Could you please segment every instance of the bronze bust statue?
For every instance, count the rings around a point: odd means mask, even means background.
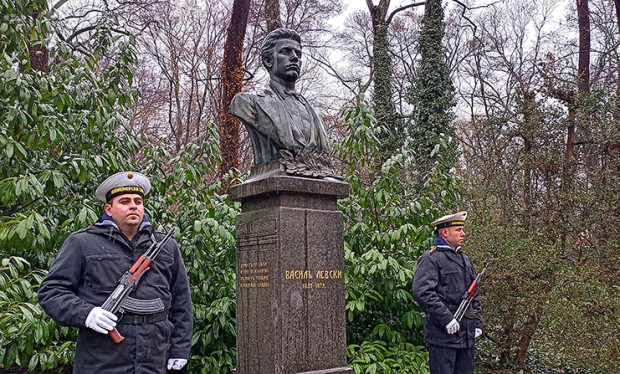
[[[293,30],[285,29],[276,29],[267,35],[261,49],[261,59],[270,76],[269,87],[258,93],[238,93],[231,102],[230,113],[239,118],[245,126],[252,143],[255,165],[262,164],[279,159],[289,174],[317,177],[333,176],[328,165],[330,149],[322,121],[304,97],[295,90],[296,83],[300,75],[301,67],[301,40],[299,34]]]

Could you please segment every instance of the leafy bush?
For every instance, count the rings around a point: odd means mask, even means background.
[[[422,353],[423,341],[421,331],[423,323],[422,312],[414,301],[410,290],[418,256],[430,246],[432,231],[430,224],[438,215],[439,211],[450,209],[455,202],[454,181],[441,169],[446,165],[441,162],[439,151],[443,145],[437,146],[433,154],[439,160],[429,172],[421,178],[425,183],[424,187],[412,185],[410,167],[415,156],[409,152],[403,152],[394,156],[381,165],[376,165],[375,161],[378,157],[377,133],[383,129],[378,128],[369,108],[363,104],[345,114],[345,121],[349,127],[349,135],[339,148],[346,180],[351,185],[351,197],[338,201],[345,218],[346,304],[348,352],[352,367],[359,373],[390,372],[397,369],[406,371],[414,367],[426,367],[427,357]]]
[[[620,132],[615,97],[594,90],[579,99],[576,123],[583,128],[583,146],[575,154],[575,161],[566,161],[565,122],[545,97],[545,92],[526,92],[516,98],[518,116],[509,119],[491,116],[468,124],[475,127],[470,138],[474,146],[463,156],[466,166],[460,170],[472,213],[468,219],[468,252],[489,262],[489,270],[481,287],[486,338],[492,343],[494,357],[503,365],[520,366],[533,364],[570,370],[584,370],[612,372],[620,366],[618,352],[620,340],[615,332],[620,304],[617,281],[619,259],[618,240],[620,231],[617,224],[620,197],[619,151],[609,149],[610,144],[620,144]],[[530,146],[514,139],[514,133],[520,133]]]
[[[19,257],[10,257],[2,259],[0,266],[0,368],[8,368],[15,364],[19,366],[28,365],[29,370],[33,371],[36,367],[46,370],[72,361],[75,345],[74,341],[75,337],[68,328],[60,328],[50,319],[46,315],[38,303],[35,287],[39,284],[45,272],[39,270],[31,270],[30,265],[27,261]]]
[[[88,58],[76,57],[62,41],[48,49],[50,56],[49,73],[44,73],[31,69],[29,50],[31,46],[49,47],[47,35],[53,32],[54,23],[46,15],[46,1],[19,1],[0,1],[1,28],[5,30],[0,38],[0,48],[4,56],[0,61],[0,137],[0,247],[3,254],[25,257],[36,267],[46,268],[53,258],[54,252],[70,232],[91,224],[97,215],[92,191],[104,176],[127,165],[128,155],[136,151],[136,143],[123,131],[129,106],[133,99],[130,70],[135,58],[133,40],[126,37],[113,37],[109,33],[99,32],[93,37],[94,55]],[[93,68],[103,62],[102,50],[107,48],[115,52],[105,59],[105,67],[100,70]],[[32,18],[33,12],[40,15]]]
[[[38,306],[35,290],[45,272],[37,269],[47,269],[64,240],[70,232],[90,225],[98,218],[99,208],[92,193],[99,182],[113,171],[129,167],[129,156],[137,151],[137,142],[128,136],[125,128],[128,109],[133,101],[131,68],[135,59],[133,40],[127,36],[117,37],[103,29],[94,34],[92,55],[88,57],[76,56],[61,40],[51,47],[47,36],[53,32],[55,25],[46,12],[47,4],[44,0],[27,1],[0,1],[0,50],[4,51],[0,64],[0,215],[0,246],[2,290],[0,361],[6,367],[28,365],[29,370],[54,368],[72,362],[76,335],[75,330],[57,326]],[[29,54],[34,47],[48,50],[50,59],[46,74],[32,68]]]
[[[350,359],[350,363],[356,374],[367,373],[406,373],[429,374],[428,361],[428,353],[422,347],[407,343],[390,346],[385,341],[364,341],[361,345],[351,344],[347,347],[347,354]]]

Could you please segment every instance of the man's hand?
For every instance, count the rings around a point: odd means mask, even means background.
[[[478,328],[476,328],[475,331],[475,338],[477,338],[482,335],[482,330]]]
[[[113,329],[116,325],[117,316],[110,312],[100,307],[94,307],[90,312],[86,319],[85,323],[86,327],[93,329],[93,330],[102,334],[106,334]]]
[[[447,326],[446,324],[446,329],[448,334],[453,334],[460,330],[460,326],[457,320],[455,319],[453,319]]]
[[[186,364],[188,360],[186,359],[174,358],[172,358],[168,360],[167,366],[168,370],[179,370],[183,368]]]

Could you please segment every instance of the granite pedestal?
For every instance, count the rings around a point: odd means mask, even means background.
[[[342,214],[337,208],[337,198],[347,196],[349,192],[349,184],[336,180],[314,179],[285,175],[278,161],[252,168],[253,177],[244,183],[229,188],[229,197],[242,203],[242,212],[237,218],[236,276],[237,280],[237,374],[349,374],[353,371],[347,367],[346,356],[343,220]]]

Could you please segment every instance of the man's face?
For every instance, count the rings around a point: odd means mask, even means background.
[[[442,238],[454,249],[459,246],[462,246],[466,234],[463,226],[452,226],[441,229],[443,233]]]
[[[144,213],[143,198],[137,194],[123,194],[113,198],[110,204],[106,204],[104,208],[105,212],[110,216],[119,227],[138,226],[141,224]]]
[[[302,53],[300,44],[296,41],[289,39],[282,39],[277,41],[274,47],[270,70],[270,74],[285,81],[295,81],[300,77],[301,63],[301,57]]]

